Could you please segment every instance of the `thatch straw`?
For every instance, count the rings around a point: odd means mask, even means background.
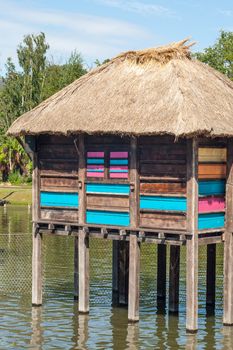
[[[105,133],[124,135],[169,134],[179,137],[186,136],[204,135],[213,137],[220,136],[233,136],[233,83],[226,77],[203,63],[190,59],[190,44],[186,40],[163,47],[139,51],[130,51],[119,55],[106,64],[90,72],[59,92],[16,120],[8,131],[8,135],[42,134],[40,133],[61,134],[86,133],[90,134]]]

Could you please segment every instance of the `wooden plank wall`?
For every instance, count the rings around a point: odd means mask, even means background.
[[[218,140],[204,140],[200,142],[198,152],[198,172],[199,190],[198,221],[198,229],[201,230],[216,229],[224,227],[225,215],[225,194],[226,172],[226,168],[227,150],[225,142],[222,140],[216,139]]]
[[[78,204],[79,200],[78,195],[78,152],[76,147],[74,138],[70,137],[60,136],[41,135],[38,140],[38,157],[40,176],[39,180],[40,192],[40,219],[73,222],[78,222]]]
[[[112,136],[90,136],[86,138],[86,165],[87,169],[86,180],[86,191],[87,201],[86,222],[90,224],[94,224],[116,226],[130,226],[129,201],[130,192],[129,177],[130,147],[130,142],[129,138],[124,138]]]
[[[187,203],[186,196],[186,140],[180,140],[176,143],[173,137],[141,137],[139,141],[139,165],[140,187],[140,226],[151,228],[175,229],[186,230],[186,207]]]

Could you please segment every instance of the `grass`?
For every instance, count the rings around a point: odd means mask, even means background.
[[[3,199],[14,205],[26,205],[30,204],[31,206],[32,200],[31,185],[19,185],[21,186],[10,185],[0,184],[0,199]]]

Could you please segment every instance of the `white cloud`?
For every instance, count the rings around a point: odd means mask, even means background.
[[[146,41],[151,38],[150,34],[143,28],[130,22],[102,16],[89,15],[78,12],[74,12],[42,9],[26,6],[26,2],[22,1],[20,7],[16,2],[0,0],[0,6],[1,10],[0,15],[0,67],[2,68],[7,56],[12,56],[16,60],[16,47],[22,40],[24,35],[31,33],[45,32],[47,40],[51,48],[50,52],[55,57],[60,56],[67,57],[72,50],[76,49],[81,52],[86,59],[93,62],[96,58],[103,59],[107,57],[111,57],[128,48]],[[3,36],[2,33],[7,33]]]
[[[141,1],[129,0],[123,1],[125,0],[97,0],[98,2],[103,4],[109,6],[121,9],[125,11],[133,12],[146,15],[151,15],[166,16],[171,17],[175,16],[175,13],[168,8],[163,6],[151,3],[146,3]]]
[[[229,17],[233,17],[233,10],[219,10],[219,13],[225,16]]]

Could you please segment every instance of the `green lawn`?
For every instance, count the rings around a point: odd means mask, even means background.
[[[29,185],[14,186],[6,185],[1,185],[0,183],[0,199],[8,201],[11,204],[19,205],[17,204],[25,205],[30,204],[32,203],[32,199],[31,186]]]

